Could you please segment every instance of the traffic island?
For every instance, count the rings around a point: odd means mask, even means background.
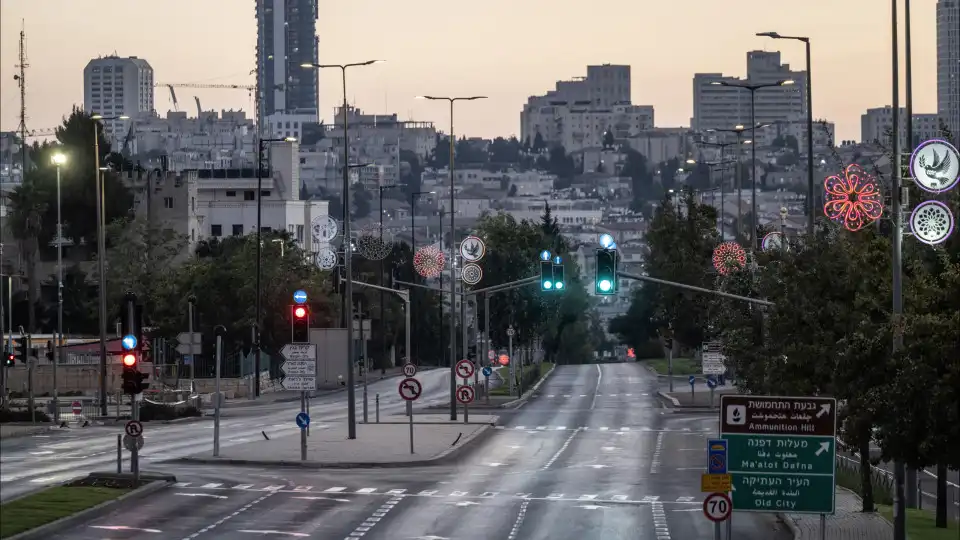
[[[301,460],[301,437],[287,436],[231,446],[221,449],[219,457],[213,457],[209,451],[174,460],[181,463],[312,468],[388,468],[432,466],[451,462],[463,457],[493,433],[498,417],[487,415],[470,415],[468,424],[464,424],[461,409],[459,422],[450,421],[447,415],[414,415],[414,453],[410,453],[410,434],[409,419],[404,415],[381,417],[380,423],[362,423],[356,425],[356,439],[347,439],[348,429],[346,423],[338,422],[311,426],[311,433],[307,439],[306,460]]]
[[[92,475],[63,485],[49,488],[0,504],[0,539],[25,540],[54,538],[56,534],[73,527],[82,522],[91,520],[111,510],[115,505],[144,497],[168,485],[170,480],[166,478],[144,477],[136,484],[129,475]]]

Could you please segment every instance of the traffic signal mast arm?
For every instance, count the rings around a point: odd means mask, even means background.
[[[775,306],[773,302],[724,292],[671,281],[651,277],[632,274],[618,271],[617,273],[618,277],[635,280],[651,282],[667,286],[680,288],[697,292],[715,295],[736,300],[744,301],[766,306]]]
[[[538,275],[506,283],[469,291],[457,294],[461,296],[469,296],[482,293],[491,293],[511,289],[538,282],[541,276]],[[412,287],[416,287],[446,294],[449,294],[449,291],[442,290],[437,288],[415,283],[407,282],[400,280],[394,280],[396,284]],[[383,288],[388,291],[397,292],[395,289]],[[362,285],[374,287],[375,286],[364,284]]]

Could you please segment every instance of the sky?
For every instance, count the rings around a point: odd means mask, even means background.
[[[803,43],[756,37],[763,30],[812,38],[814,116],[837,122],[837,141],[860,138],[860,115],[868,108],[891,104],[891,47],[890,2],[875,0],[730,1],[688,0],[591,0],[485,0],[481,2],[438,0],[320,0],[320,17],[317,23],[321,62],[343,63],[382,58],[384,63],[349,71],[347,92],[350,103],[368,113],[398,113],[400,118],[435,122],[439,130],[450,131],[447,104],[413,99],[418,95],[487,95],[490,99],[456,105],[454,130],[458,135],[492,137],[519,133],[519,114],[528,96],[552,90],[556,81],[586,75],[586,65],[607,63],[632,65],[632,103],[654,106],[657,127],[689,126],[692,109],[692,77],[697,71],[745,76],[747,50],[781,50],[784,62],[799,70],[805,66]],[[18,126],[19,90],[13,78],[17,68],[19,32],[23,23],[27,38],[27,125],[30,130],[56,127],[74,104],[83,105],[83,68],[90,59],[103,55],[138,56],[150,62],[159,83],[254,84],[256,25],[254,0],[0,0],[0,130],[13,130]],[[936,112],[936,61],[935,0],[912,1],[914,112]],[[205,109],[253,109],[252,95],[242,90],[180,89],[177,97],[182,108],[195,115],[194,95]],[[320,112],[328,120],[343,99],[338,71],[320,74]],[[173,108],[167,90],[158,88],[154,104],[161,115]]]

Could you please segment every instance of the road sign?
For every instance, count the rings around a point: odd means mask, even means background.
[[[142,435],[143,431],[143,426],[141,422],[135,420],[131,420],[126,423],[125,428],[125,433],[132,437],[138,437]]]
[[[283,379],[281,384],[285,390],[296,391],[311,391],[316,390],[316,376],[288,376]]]
[[[309,415],[305,412],[301,412],[297,414],[295,419],[296,425],[302,430],[307,428],[310,424],[310,419]]]
[[[723,493],[718,492],[708,495],[705,499],[703,505],[703,512],[706,517],[712,521],[716,522],[720,522],[725,520],[729,517],[732,510],[732,503],[729,497]]]
[[[713,474],[727,474],[727,441],[722,439],[712,439],[708,441],[708,473]],[[730,491],[728,490],[712,490],[715,491]]]
[[[80,415],[82,412],[82,403],[79,401],[73,401],[71,407],[72,413],[76,415]]]
[[[730,492],[732,485],[732,475],[728,474],[702,474],[701,479],[701,492],[707,493],[724,492]]]
[[[694,375],[690,375],[688,378],[688,381],[691,386],[694,386],[696,381],[696,377]]]
[[[709,376],[708,376],[706,381],[708,388],[712,390],[712,389],[716,388],[717,384],[717,380],[711,375]]]
[[[182,354],[187,355],[198,355],[202,353],[201,347],[202,341],[200,332],[181,332],[178,336],[178,342],[177,351]]]
[[[457,399],[460,403],[467,404],[471,403],[474,398],[474,390],[472,387],[465,385],[460,385],[457,389]]]
[[[910,175],[921,189],[929,192],[938,193],[950,190],[960,182],[960,152],[945,140],[932,139],[921,143],[912,154],[910,161]]]
[[[279,366],[285,377],[281,383],[286,390],[299,390],[303,391],[316,389],[316,345],[309,343],[290,343],[283,346],[281,354],[285,361]]]
[[[460,245],[460,256],[468,263],[476,262],[482,259],[485,253],[485,244],[479,237],[473,236],[467,236]]]
[[[728,395],[721,397],[721,437],[727,441],[728,472],[734,476],[733,503],[738,511],[831,514],[835,513],[836,415],[836,402],[835,398]]]
[[[482,373],[484,377],[489,377],[491,376],[493,371],[491,367],[487,366],[482,368]]]
[[[495,351],[491,349],[490,351],[489,349],[487,354],[488,360],[494,360],[496,357],[496,353]]]
[[[475,371],[475,367],[472,362],[466,359],[463,359],[456,364],[456,373],[458,377],[466,379],[472,377]]]
[[[411,363],[407,363],[403,365],[402,372],[406,378],[412,377],[416,375],[417,371],[417,366]]]
[[[144,438],[141,436],[143,435],[134,437],[129,435],[124,435],[122,442],[124,447],[129,451],[133,452],[135,449],[139,451],[144,445]]]
[[[406,378],[399,383],[399,393],[402,398],[407,401],[413,401],[418,399],[422,392],[422,387],[420,382],[414,378]]]
[[[513,327],[511,326],[509,326],[507,330],[507,333],[508,337],[512,337],[515,335],[515,331]]]
[[[298,304],[304,304],[307,300],[307,293],[302,290],[298,290],[293,293],[293,298],[294,302]]]

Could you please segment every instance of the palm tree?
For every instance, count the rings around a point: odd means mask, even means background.
[[[41,233],[43,224],[42,217],[46,211],[48,197],[44,191],[42,183],[38,183],[38,171],[30,171],[24,177],[23,183],[12,191],[9,197],[10,224],[12,233],[17,240],[26,265],[26,282],[28,286],[28,332],[36,332],[36,306],[39,301],[40,284],[37,279],[37,263],[39,255],[39,237]]]

